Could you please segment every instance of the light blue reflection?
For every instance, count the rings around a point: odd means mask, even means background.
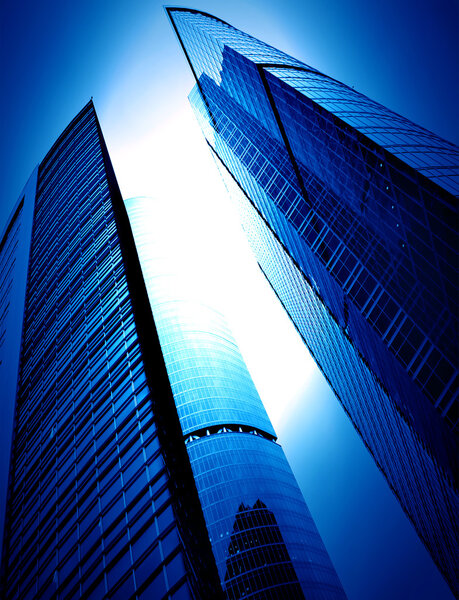
[[[173,214],[166,204],[142,197],[125,201],[163,353],[220,577],[230,600],[265,590],[277,590],[283,597],[325,599],[346,597],[283,452],[275,440],[275,433],[223,315],[213,306],[217,300],[209,283],[212,273],[201,266],[205,256],[179,216]]]

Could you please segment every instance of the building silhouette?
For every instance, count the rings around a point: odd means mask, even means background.
[[[457,500],[457,455],[454,435],[457,430],[458,335],[457,318],[457,242],[458,148],[332,78],[208,14],[186,8],[166,8],[196,82],[189,98],[227,186],[240,206],[243,225],[262,270],[447,581],[457,593],[457,527],[455,507]]]
[[[227,570],[225,576],[225,589],[227,596],[230,600],[236,600],[246,597],[246,587],[243,581],[239,581],[238,575],[243,571],[247,571],[247,560],[249,563],[249,569],[252,575],[252,587],[262,589],[273,581],[285,581],[288,586],[287,594],[284,586],[280,588],[274,588],[271,592],[271,598],[304,598],[300,585],[291,564],[291,560],[280,530],[277,524],[275,516],[259,498],[252,507],[241,504],[236,515],[228,551],[229,556],[226,562]]]
[[[19,200],[0,242],[0,275],[2,283],[0,334],[0,374],[11,416],[12,442],[8,482],[1,576],[2,598],[155,598],[222,598],[232,527],[241,504],[253,506],[260,496],[275,521],[267,525],[273,549],[276,535],[281,535],[285,544],[283,578],[260,582],[251,562],[232,579],[246,588],[246,598],[253,589],[269,598],[269,587],[290,591],[292,579],[308,598],[346,598],[339,581],[224,318],[207,301],[181,291],[179,280],[169,268],[168,248],[149,238],[148,203],[122,200],[93,105],[90,101],[67,127],[31,177]],[[155,220],[157,234],[168,240],[164,221]]]

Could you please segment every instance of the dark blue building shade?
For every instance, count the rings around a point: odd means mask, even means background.
[[[457,461],[454,434],[457,429],[458,336],[457,315],[457,211],[459,150],[453,145],[333,79],[206,13],[173,7],[167,10],[197,82],[189,98],[231,192],[240,204],[245,228],[260,266],[374,458],[451,588],[457,590],[456,568],[457,564]]]
[[[166,202],[138,198],[125,201],[182,431],[183,441],[188,453],[222,586],[228,599],[344,599],[345,594],[301,493],[228,325],[205,281],[210,274],[198,272],[192,262],[200,263],[199,253],[193,251],[193,232],[182,231],[178,226],[179,217],[173,214]],[[174,228],[163,227],[167,222],[174,222]],[[189,248],[187,257],[183,256],[183,247]]]
[[[5,506],[8,480],[11,440],[20,352],[24,300],[25,294],[32,222],[37,173],[36,168],[21,193],[3,233],[0,238],[0,376],[1,388],[0,421],[3,425],[2,451],[0,453],[0,508]],[[3,514],[0,514],[0,540],[3,539]]]
[[[220,597],[219,580],[148,303],[126,215],[93,106],[91,101],[68,126],[40,165],[35,191],[27,284],[23,309],[22,347],[18,381],[2,563],[2,595],[5,599],[88,598],[183,599]],[[8,308],[8,270],[26,204],[21,200],[2,241],[1,261],[6,298],[2,298],[3,315]]]

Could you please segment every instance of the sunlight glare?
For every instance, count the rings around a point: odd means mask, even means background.
[[[108,132],[116,140],[131,140],[109,145],[123,197],[147,196],[168,204],[170,235],[174,236],[177,251],[194,275],[188,279],[188,285],[198,281],[202,291],[226,315],[252,376],[275,427],[286,420],[300,398],[303,402],[310,377],[315,366],[299,336],[262,275],[250,250],[240,225],[235,206],[230,202],[206,143],[189,106],[185,103],[154,128],[143,127],[142,115],[137,115],[138,129],[130,118],[130,133]]]

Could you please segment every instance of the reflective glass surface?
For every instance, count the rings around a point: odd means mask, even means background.
[[[21,193],[4,230],[0,237],[0,387],[1,391],[0,412],[0,422],[4,425],[0,447],[0,489],[2,493],[0,504],[1,509],[6,506],[11,443],[20,353],[24,303],[31,233],[37,174],[35,169]],[[0,514],[0,542],[3,538],[4,514]]]
[[[188,556],[183,547],[169,483],[170,476],[159,439],[135,322],[107,170],[108,163],[93,106],[90,102],[69,125],[39,167],[25,307],[21,362],[18,386],[3,560],[3,590],[5,598],[96,598],[193,598]]]
[[[189,97],[210,146],[221,162],[223,175],[242,207],[243,218],[259,264],[377,462],[442,572],[454,586],[457,538],[454,516],[457,465],[453,431],[457,428],[458,332],[456,301],[457,269],[457,148],[335,80],[208,15],[184,9],[169,9],[170,18],[198,82]]]
[[[193,246],[193,235],[164,202],[140,198],[127,200],[126,204],[161,345],[210,539],[222,583],[228,599],[245,598],[310,598],[321,599],[346,597],[283,452],[276,440],[275,433],[222,313],[206,279],[212,274],[195,268],[202,261]],[[175,228],[164,228],[164,224],[172,220]],[[184,257],[183,248],[189,249]]]

